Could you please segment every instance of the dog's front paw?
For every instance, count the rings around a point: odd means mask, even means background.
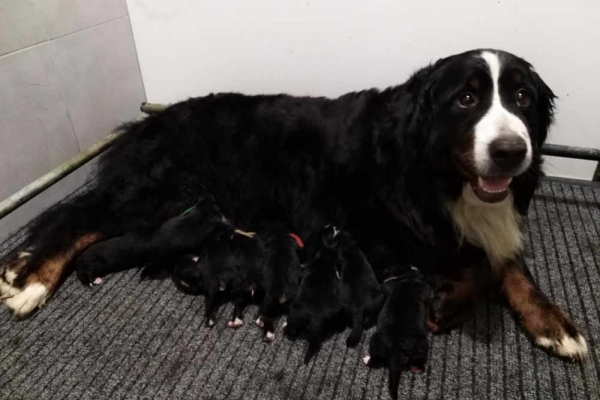
[[[542,310],[538,310],[540,315],[528,315],[522,318],[522,323],[534,338],[536,344],[552,351],[559,356],[574,361],[584,359],[588,352],[588,349],[586,340],[576,327],[561,309],[554,305],[552,307]]]
[[[444,289],[436,292],[433,297],[430,304],[426,326],[428,330],[435,333],[446,332],[455,327],[466,319],[467,319],[474,306],[474,302],[466,302],[463,294],[456,292],[452,286],[449,286]]]
[[[83,285],[92,287],[98,285],[102,284],[102,279],[96,274],[93,268],[89,268],[86,264],[79,264],[76,269],[76,275],[78,279]]]

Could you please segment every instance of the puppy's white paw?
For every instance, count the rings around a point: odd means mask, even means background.
[[[91,286],[93,286],[100,285],[102,283],[102,279],[98,277],[99,278],[95,278],[93,282],[89,285]]]
[[[15,294],[11,297],[6,299],[5,304],[11,309],[12,309],[15,316],[23,316],[28,314],[37,308],[42,306],[45,302],[49,295],[48,289],[40,283],[35,283],[27,286],[22,290]]]
[[[243,326],[244,322],[240,318],[236,318],[232,321],[229,321],[228,323],[228,327],[233,328],[238,328],[242,326]]]
[[[288,324],[287,325],[287,320],[283,322],[282,327],[282,328],[286,328]]]
[[[536,342],[539,346],[552,349],[557,354],[561,356],[579,360],[585,358],[588,352],[587,344],[585,338],[581,335],[579,335],[575,338],[565,334],[560,340],[557,340],[546,337],[537,337]]]
[[[267,332],[266,336],[265,337],[265,341],[270,342],[274,341],[275,340],[275,336],[274,332]]]
[[[260,317],[256,319],[255,323],[259,328],[263,328],[264,326],[264,324]]]
[[[209,327],[213,327],[214,326],[216,322],[214,320],[210,319],[208,321],[208,325]]]
[[[370,357],[368,354],[366,357],[365,355],[362,359],[362,360],[365,365],[369,365]]]

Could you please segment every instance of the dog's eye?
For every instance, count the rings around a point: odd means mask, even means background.
[[[530,106],[531,102],[531,97],[528,92],[524,89],[520,89],[516,94],[516,102],[518,106],[522,108],[526,108]]]
[[[457,101],[458,105],[462,108],[466,108],[465,109],[474,107],[477,103],[477,100],[475,96],[471,93],[468,92],[466,93],[461,94]]]

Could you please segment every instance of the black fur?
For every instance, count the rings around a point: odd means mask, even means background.
[[[233,225],[247,231],[261,231],[270,223],[285,223],[288,230],[308,239],[307,260],[318,250],[314,235],[327,223],[343,226],[352,234],[368,256],[378,278],[387,265],[399,262],[416,264],[428,274],[460,257],[461,252],[474,250],[475,246],[460,242],[447,211],[447,202],[458,198],[465,183],[473,180],[474,174],[469,159],[472,155],[473,128],[486,112],[486,103],[469,111],[456,108],[457,99],[467,88],[483,98],[489,97],[491,80],[477,50],[445,58],[419,70],[405,83],[381,91],[373,89],[349,93],[334,99],[268,95],[247,96],[234,93],[213,94],[172,105],[161,113],[122,127],[123,134],[102,158],[95,188],[45,212],[31,225],[30,233],[21,250],[30,250],[33,255],[19,270],[13,286],[23,287],[28,277],[50,258],[69,251],[80,235],[95,232],[108,241],[116,237],[149,237],[166,221],[181,214],[205,191],[212,193]],[[503,61],[503,66],[520,72],[522,84],[532,95],[534,103],[529,109],[510,109],[527,127],[533,143],[533,162],[526,172],[514,178],[511,185],[515,205],[523,214],[542,173],[540,149],[552,119],[554,94],[525,61],[507,53],[495,51]],[[133,260],[122,268],[144,264],[146,255],[138,262]],[[477,264],[487,265],[485,253],[481,252]],[[472,77],[479,78],[480,85],[473,87]],[[174,244],[171,249],[185,247]]]
[[[346,231],[340,231],[332,226],[327,226],[323,232],[324,245],[337,251],[336,270],[340,279],[339,287],[340,300],[350,318],[352,331],[346,341],[347,347],[355,347],[362,337],[364,327],[374,324],[383,304],[384,296],[376,277],[367,259],[350,234]]]
[[[81,282],[86,285],[91,284],[96,278],[137,266],[142,266],[148,263],[152,264],[141,276],[157,275],[162,268],[170,269],[176,258],[191,252],[197,252],[206,239],[224,230],[228,234],[232,234],[233,228],[224,218],[213,197],[204,191],[196,203],[185,214],[174,217],[165,222],[154,232],[145,235],[127,234],[92,245],[79,256],[76,262],[76,269],[77,275]]]
[[[334,333],[344,330],[346,323],[346,315],[340,299],[339,282],[335,268],[335,264],[337,260],[337,255],[335,251],[327,247],[318,252],[314,260],[305,269],[304,274],[297,297],[291,303],[287,320],[287,324],[284,331],[286,335],[292,339],[302,337],[308,341],[308,348],[303,361],[307,364],[320,349],[322,342]]]
[[[295,239],[290,236],[290,231],[282,225],[277,224],[269,227],[266,236],[266,253],[263,271],[264,298],[259,311],[259,323],[262,327],[266,339],[274,335],[274,320],[286,310],[288,305],[297,295],[300,283],[300,263],[298,255],[299,246]]]
[[[369,346],[369,359],[367,365],[376,367],[384,365],[389,368],[389,390],[392,398],[397,400],[401,371],[408,366],[414,372],[423,370],[427,359],[428,347],[427,333],[425,328],[427,316],[427,303],[430,295],[430,291],[422,276],[415,267],[397,266],[390,269],[384,286],[387,296],[385,304],[379,315],[377,322],[377,332],[372,336]]]

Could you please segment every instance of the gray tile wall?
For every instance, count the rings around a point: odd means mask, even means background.
[[[117,125],[140,116],[139,104],[146,99],[134,44],[125,0],[18,0],[0,0],[0,201],[7,197],[105,136]],[[69,194],[91,177],[92,167],[87,165],[0,221],[0,241],[25,224],[42,210]]]

